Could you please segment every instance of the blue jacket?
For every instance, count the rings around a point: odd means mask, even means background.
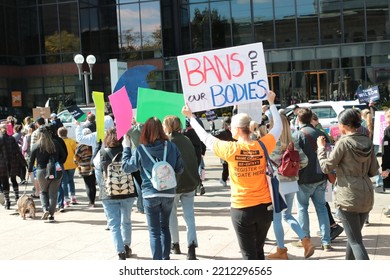
[[[142,178],[142,194],[144,198],[153,197],[174,197],[176,193],[176,189],[174,188],[163,191],[158,191],[153,187],[151,182],[145,172],[145,168],[150,174],[152,173],[153,163],[145,153],[140,145],[132,154],[131,149],[127,147],[123,150],[122,163],[123,172],[130,173],[139,170]],[[179,150],[175,144],[168,140],[167,145],[167,156],[166,161],[171,164],[177,175],[181,174],[184,169],[184,164]],[[163,160],[164,150],[164,143],[158,139],[155,143],[146,145],[145,146],[152,157]]]

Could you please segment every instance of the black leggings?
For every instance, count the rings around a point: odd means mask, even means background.
[[[222,174],[222,180],[226,182],[227,181],[229,176],[228,164],[229,163],[225,162],[223,163],[222,164],[222,169],[223,167]]]
[[[273,220],[273,210],[270,203],[267,204],[261,204],[251,207],[243,208],[239,209],[235,208],[231,208],[231,219],[235,230],[242,256],[244,260],[265,260],[264,250],[264,246],[268,231]]]
[[[91,175],[87,176],[83,176],[83,179],[85,183],[87,196],[88,196],[89,202],[91,204],[95,204],[96,194],[97,190],[96,189],[96,180],[94,172]]]

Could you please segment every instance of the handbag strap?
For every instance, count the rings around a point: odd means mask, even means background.
[[[141,147],[149,158],[155,165],[156,161],[150,154],[147,150],[145,146],[142,144],[140,145]],[[167,141],[165,141],[164,144],[164,151],[163,160],[166,161],[167,153]],[[151,176],[149,172],[143,167],[144,171],[149,179],[151,179]]]
[[[302,129],[300,129],[309,141],[315,150],[316,152],[318,148],[317,144],[311,136]]]
[[[263,142],[259,140],[260,141],[258,141],[262,148],[264,152],[266,159],[267,163],[267,167],[268,171],[272,177],[273,175],[274,177],[274,170],[271,163],[271,159],[270,158],[267,150]]]

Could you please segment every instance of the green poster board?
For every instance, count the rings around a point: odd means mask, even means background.
[[[184,104],[184,99],[182,93],[177,93],[155,90],[147,88],[143,88],[139,87],[138,89],[137,106],[136,121],[140,123],[145,123],[148,118],[152,117],[156,117],[163,121],[164,117],[170,115],[174,115],[179,117],[182,123],[182,127],[185,128],[185,116],[182,115],[181,111]]]

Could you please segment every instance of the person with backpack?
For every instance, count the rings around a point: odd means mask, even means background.
[[[298,180],[299,170],[307,166],[308,162],[308,159],[306,155],[292,136],[289,120],[285,115],[280,114],[283,126],[282,134],[277,142],[274,150],[269,156],[278,170],[279,190],[284,196],[288,208],[279,213],[273,212],[273,227],[277,245],[277,251],[267,257],[270,260],[288,260],[287,249],[284,245],[284,230],[282,224],[282,218],[291,228],[296,234],[302,242],[304,249],[304,257],[308,258],[313,255],[315,248],[311,242],[309,236],[306,236],[298,222],[292,214],[292,210],[295,194],[298,190]]]
[[[335,168],[337,176],[335,199],[335,205],[338,210],[338,214],[344,227],[345,233],[347,237],[347,242],[345,260],[369,260],[369,256],[363,242],[363,238],[362,229],[369,213],[372,210],[374,202],[374,193],[373,184],[371,178],[377,175],[379,166],[371,139],[359,131],[361,124],[361,120],[360,113],[353,109],[346,109],[338,115],[338,123],[340,131],[342,135],[329,155],[327,155],[326,148],[325,137],[321,136],[316,139],[318,147],[318,158],[321,169],[324,173],[331,173]]]
[[[155,117],[151,117],[145,123],[142,130],[139,142],[140,144],[132,155],[131,148],[131,140],[129,136],[125,135],[121,145],[124,147],[122,161],[122,168],[124,172],[129,173],[140,170],[142,181],[142,192],[145,212],[147,219],[152,256],[154,260],[169,260],[170,256],[171,236],[169,226],[169,221],[176,192],[176,185],[173,181],[175,177],[182,173],[184,169],[184,164],[179,150],[175,144],[170,141],[163,129],[161,121]],[[165,169],[158,172],[167,176],[165,179],[156,174],[156,164]]]
[[[298,220],[306,236],[310,236],[309,205],[310,200],[313,202],[318,219],[321,232],[321,247],[326,252],[332,251],[330,231],[330,223],[326,206],[325,193],[327,185],[327,177],[319,168],[317,156],[317,148],[316,139],[320,136],[326,137],[323,132],[313,127],[311,123],[312,117],[312,111],[307,108],[299,108],[297,116],[299,129],[293,133],[293,137],[297,142],[308,158],[308,165],[299,171],[299,177],[298,182],[299,188],[297,196]]]
[[[92,163],[93,157],[93,150],[91,146],[84,144],[79,144],[76,149],[74,157],[74,161],[77,165],[77,169],[79,174],[83,179],[84,181],[89,202],[88,208],[92,209],[95,207],[96,191],[97,193],[96,184],[95,170]],[[82,135],[91,135],[91,130],[85,127],[82,131]]]
[[[177,183],[176,195],[173,206],[170,218],[170,228],[172,240],[172,249],[175,254],[180,254],[178,217],[177,214],[177,209],[180,201],[183,211],[183,216],[186,223],[187,233],[187,246],[188,250],[187,257],[188,260],[196,260],[196,256],[195,249],[198,245],[195,221],[194,204],[195,191],[200,183],[200,177],[198,171],[198,162],[195,149],[190,139],[181,133],[182,129],[182,125],[178,116],[166,116],[163,121],[163,126],[166,133],[170,138],[172,142],[176,144],[181,154],[184,164],[184,170]]]
[[[51,223],[54,222],[54,213],[56,209],[58,194],[58,190],[60,186],[62,178],[62,172],[59,172],[57,178],[50,179],[47,173],[48,165],[51,157],[54,157],[54,162],[64,162],[66,159],[66,153],[59,142],[51,136],[51,134],[45,126],[39,128],[39,137],[37,142],[33,146],[28,165],[28,173],[30,177],[33,176],[33,169],[35,161],[36,163],[36,177],[40,187],[40,198],[44,214],[43,213],[42,220],[47,220]]]
[[[113,162],[121,162],[122,153],[123,149],[122,144],[122,138],[117,140],[117,132],[116,128],[111,128],[107,130],[104,140],[104,148],[100,152],[101,169],[103,172],[103,176],[105,179],[106,185],[102,187],[99,193],[101,197],[107,220],[108,227],[109,227],[114,245],[120,261],[132,256],[131,244],[132,238],[132,225],[131,218],[132,208],[136,197],[136,193],[134,189],[134,185],[130,173],[126,177],[126,183],[121,177],[117,180],[130,185],[130,191],[125,191],[110,195],[106,190],[109,186],[110,179],[116,175],[123,176],[120,171],[114,174],[110,173],[110,168]],[[116,186],[116,188],[120,188],[120,186]]]
[[[268,231],[271,225],[273,217],[273,208],[271,195],[266,172],[267,166],[266,151],[272,152],[282,131],[282,125],[281,120],[274,102],[276,95],[274,92],[270,91],[266,93],[270,106],[273,117],[274,125],[267,135],[256,141],[250,139],[250,131],[249,127],[251,119],[249,115],[245,113],[240,113],[233,116],[231,120],[231,130],[233,138],[238,141],[223,141],[208,133],[197,123],[188,104],[182,108],[182,114],[190,119],[190,123],[202,141],[215,155],[228,162],[231,187],[231,206],[230,213],[233,226],[236,234],[243,259],[248,260],[265,260],[264,246]],[[263,143],[265,149],[261,148]]]

